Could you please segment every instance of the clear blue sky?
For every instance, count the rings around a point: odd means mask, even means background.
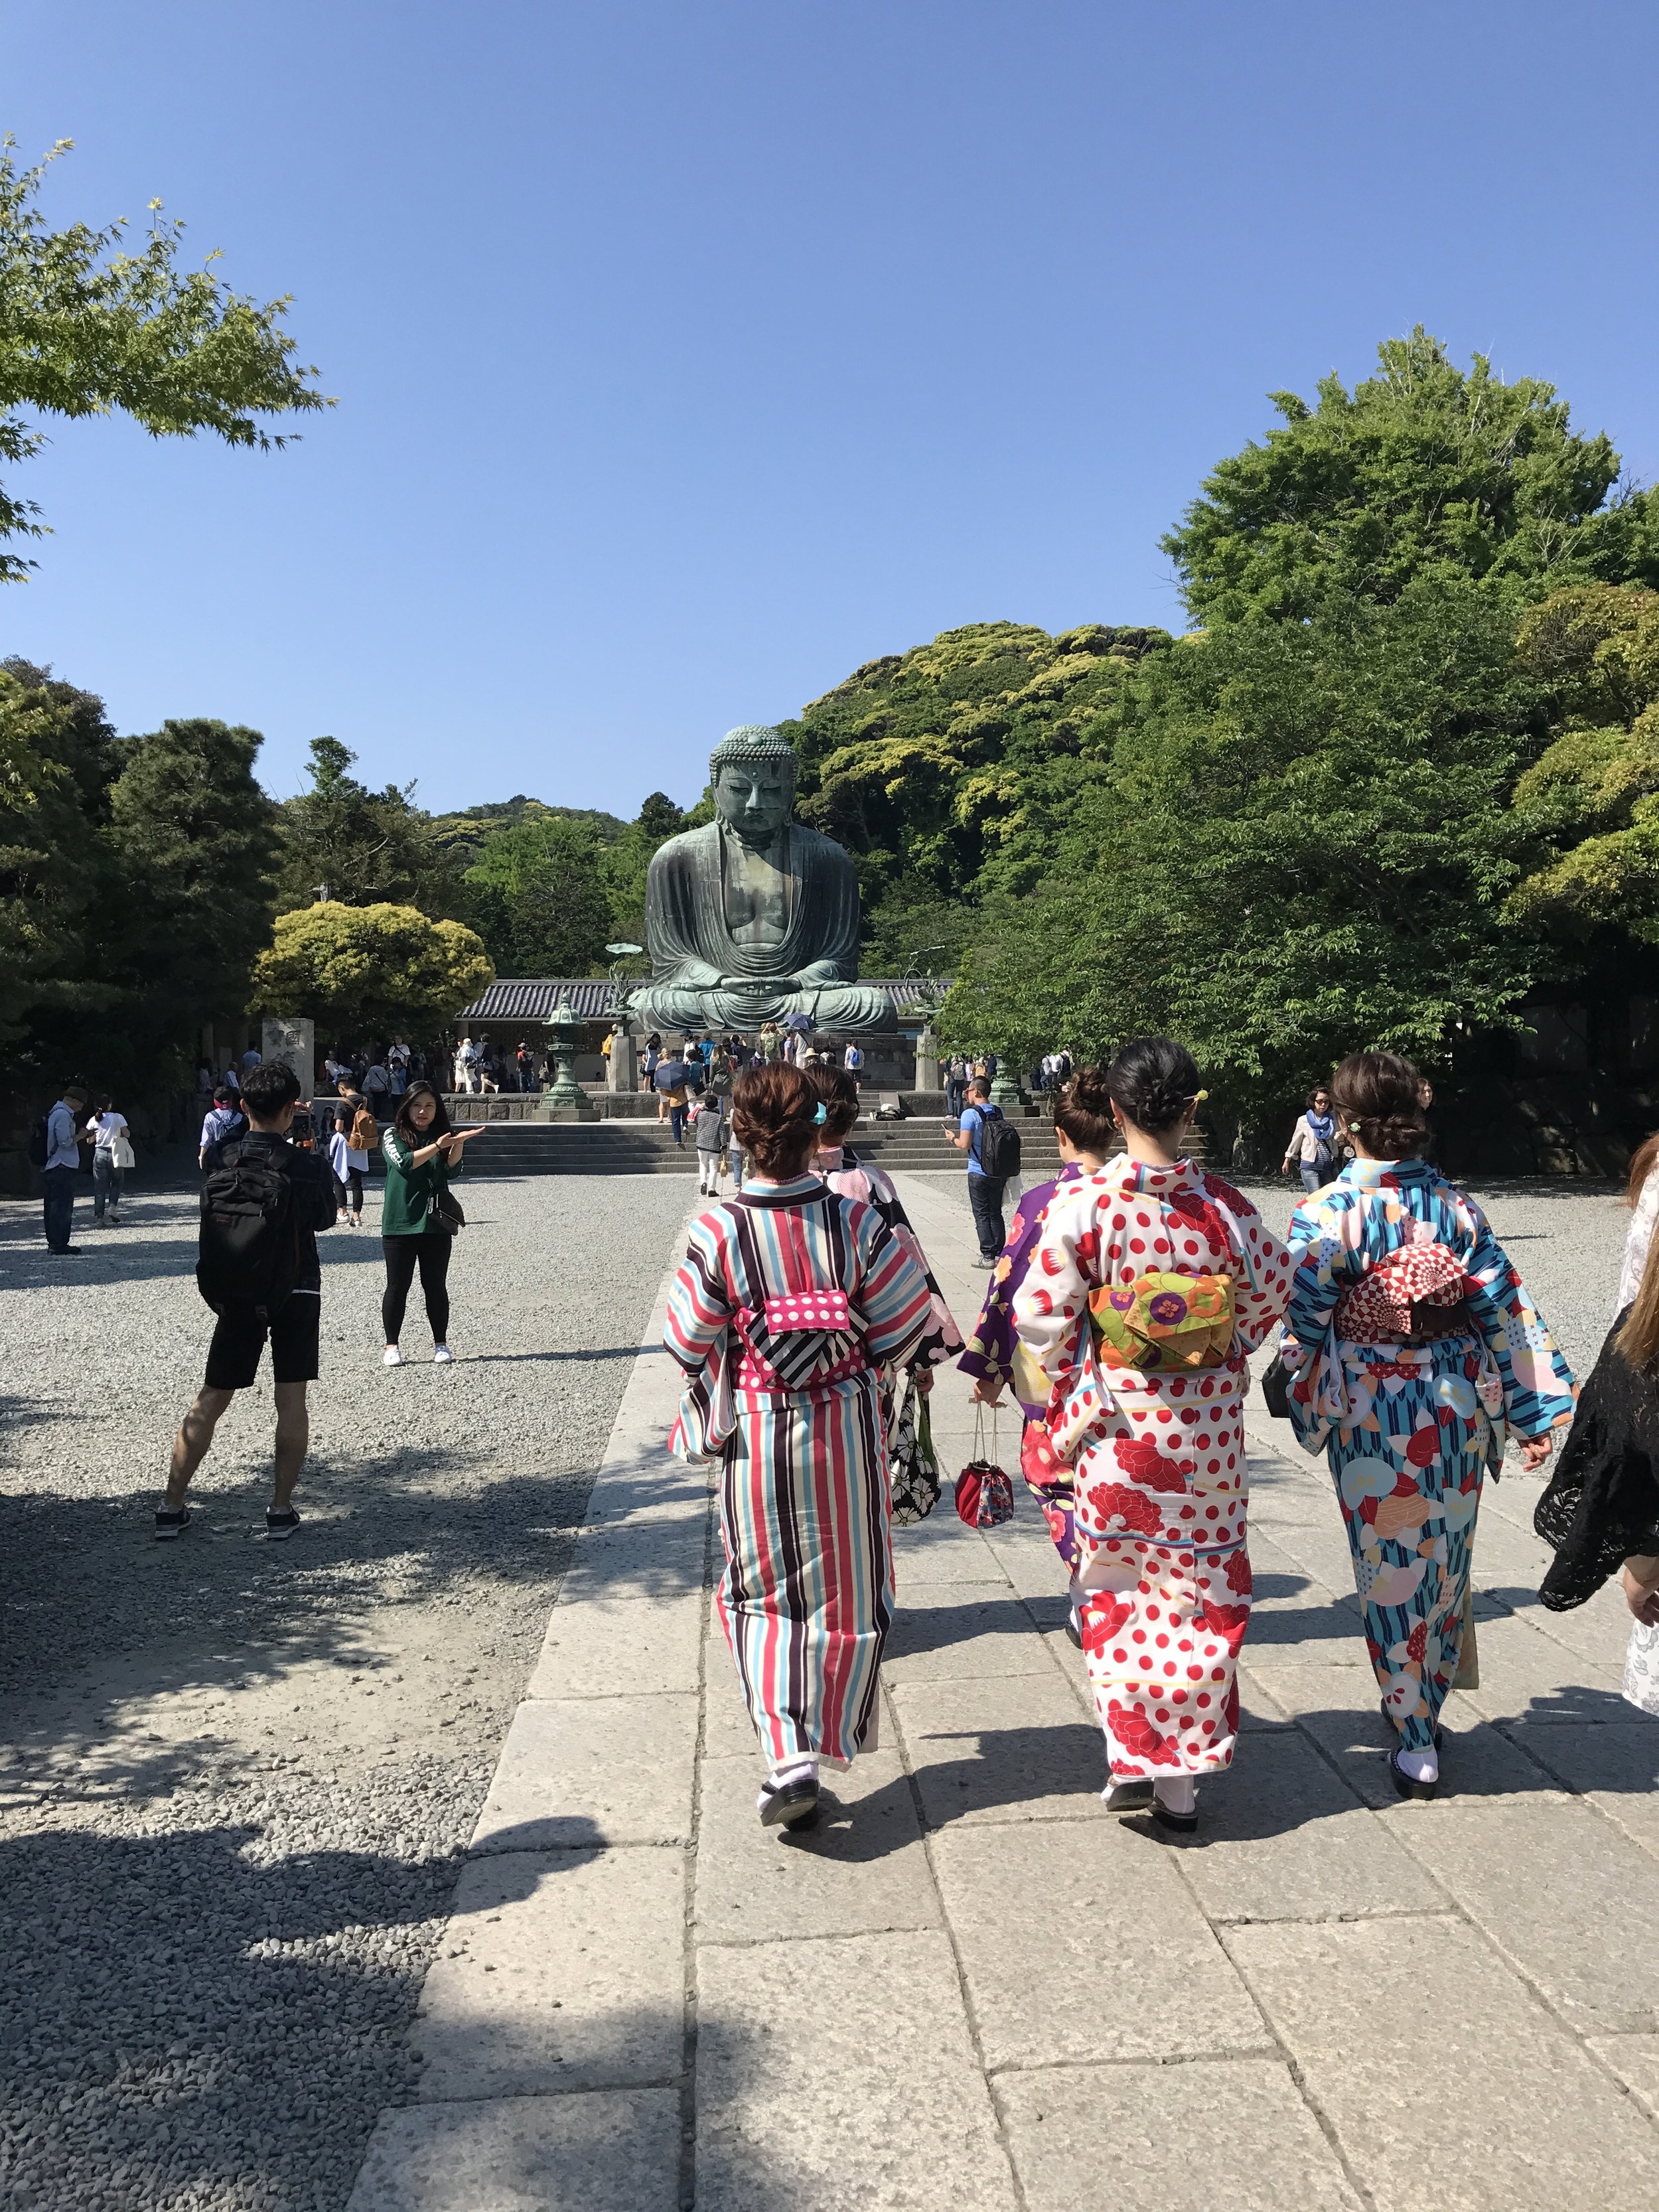
[[[1366,374],[1376,341],[1423,321],[1453,348],[1557,383],[1583,429],[1607,428],[1643,482],[1659,475],[1657,8],[1535,0],[1124,5],[1108,0],[709,0],[672,6],[619,0],[290,0],[287,6],[11,0],[4,9],[3,120],[27,155],[72,137],[46,198],[53,220],[134,216],[157,194],[243,291],[294,294],[291,326],[340,405],[286,453],[256,457],[102,422],[58,425],[26,482],[52,524],[37,580],[0,596],[0,643],[104,694],[124,731],[204,714],[263,729],[266,783],[295,790],[311,737],[334,732],[374,783],[413,777],[434,808],[527,793],[629,814],[653,787],[689,803],[726,726],[793,714],[864,660],[972,620],[1181,622],[1159,538],[1214,461],[1274,420],[1264,392]]]

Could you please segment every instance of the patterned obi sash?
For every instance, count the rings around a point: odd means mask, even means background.
[[[858,1334],[846,1291],[835,1286],[769,1297],[762,1310],[739,1308],[733,1319],[741,1349],[737,1361],[736,1388],[750,1394],[785,1395],[809,1391],[869,1370],[870,1364]]]
[[[1476,1324],[1467,1297],[1467,1280],[1462,1264],[1442,1245],[1432,1242],[1419,1242],[1397,1248],[1337,1302],[1333,1320],[1337,1338],[1356,1344],[1379,1346],[1417,1346],[1444,1337],[1476,1334]]]

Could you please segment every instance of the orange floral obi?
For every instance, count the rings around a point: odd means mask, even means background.
[[[1133,1367],[1145,1371],[1190,1371],[1224,1365],[1231,1354],[1235,1334],[1233,1278],[1228,1273],[1191,1276],[1150,1270],[1127,1282],[1096,1290],[1090,1295],[1089,1311],[1099,1364],[1104,1368]]]

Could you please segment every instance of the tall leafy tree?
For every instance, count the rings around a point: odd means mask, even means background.
[[[600,852],[585,823],[550,814],[491,832],[465,878],[475,921],[499,971],[517,975],[579,976],[604,970],[605,943],[614,929],[611,901],[600,872]]]
[[[1316,406],[1287,391],[1270,395],[1284,422],[1216,466],[1180,526],[1161,542],[1176,562],[1194,619],[1207,624],[1261,617],[1306,620],[1328,599],[1389,603],[1419,576],[1448,571],[1499,583],[1519,581],[1535,597],[1559,584],[1593,579],[1659,582],[1659,505],[1650,492],[1615,495],[1620,463],[1607,435],[1578,436],[1553,386],[1530,377],[1504,384],[1480,354],[1464,373],[1423,327],[1378,347],[1379,373],[1348,392],[1334,374],[1320,382]]]
[[[97,952],[100,974],[119,988],[121,1019],[138,1060],[170,1049],[184,1054],[203,1020],[238,1014],[246,1006],[253,964],[270,933],[278,813],[254,778],[260,733],[213,720],[168,720],[154,734],[116,741],[121,771],[109,788],[106,841],[118,896],[106,906]]]
[[[1179,1034],[1198,1054],[1219,1103],[1247,1119],[1293,1095],[1358,1043],[1394,1047],[1444,1066],[1477,1035],[1512,1024],[1520,1000],[1555,963],[1548,946],[1508,927],[1504,909],[1528,851],[1527,830],[1508,803],[1514,780],[1543,742],[1538,685],[1513,663],[1514,610],[1468,578],[1414,582],[1390,605],[1329,605],[1309,624],[1239,624],[1190,638],[1137,677],[1107,771],[1080,811],[1041,896],[1011,908],[969,958],[945,1011],[947,1030],[965,1041],[1106,1051],[1139,1030]]]
[[[88,948],[98,903],[106,888],[107,859],[96,832],[110,768],[112,731],[100,699],[15,657],[0,666],[0,1056],[15,1079],[64,1073],[67,1052],[82,1069],[75,1033],[77,1022],[114,1002],[115,988],[97,975]]]
[[[282,327],[286,300],[260,303],[225,289],[209,266],[185,272],[178,265],[183,226],[159,220],[160,202],[151,202],[153,226],[137,254],[123,251],[126,218],[96,231],[82,222],[51,232],[35,205],[46,168],[19,169],[8,137],[0,151],[0,462],[26,462],[45,442],[30,416],[125,413],[158,438],[210,431],[233,446],[266,448],[286,442],[264,428],[266,418],[316,410],[331,404],[308,381],[317,372],[294,364],[295,342]],[[42,535],[34,502],[0,487],[0,539]],[[18,553],[0,549],[0,580],[20,580],[35,563]],[[64,140],[48,160],[70,150]]]
[[[414,802],[415,784],[373,792],[349,773],[357,757],[331,735],[313,738],[310,751],[310,787],[284,805],[277,906],[282,912],[312,903],[325,890],[328,899],[353,905],[403,902],[446,914],[454,896],[458,873],[434,836],[430,819]]]
[[[1517,812],[1541,838],[1547,857],[1516,889],[1510,907],[1519,919],[1581,941],[1609,933],[1659,945],[1659,592],[1601,586],[1565,589],[1528,614],[1518,634],[1517,658],[1548,690],[1554,739],[1516,787]]]

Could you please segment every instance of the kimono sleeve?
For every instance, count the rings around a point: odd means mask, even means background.
[[[904,1243],[870,1208],[858,1231],[863,1263],[862,1279],[852,1302],[864,1323],[866,1351],[872,1364],[904,1364],[928,1332],[933,1317],[933,1297],[924,1270]]]
[[[1206,1177],[1206,1194],[1222,1207],[1242,1264],[1234,1277],[1234,1309],[1237,1340],[1243,1350],[1251,1352],[1260,1346],[1285,1313],[1295,1265],[1287,1246],[1267,1225],[1249,1200],[1217,1177]]]
[[[1578,1384],[1519,1273],[1499,1245],[1480,1209],[1468,1200],[1462,1201],[1474,1226],[1474,1240],[1466,1264],[1465,1291],[1501,1380],[1506,1425],[1512,1434],[1528,1439],[1571,1420]]]
[[[1050,1207],[1024,1277],[1013,1295],[1014,1325],[1020,1343],[1051,1387],[1046,1421],[1055,1451],[1063,1460],[1071,1458],[1089,1427],[1116,1404],[1100,1369],[1085,1314],[1089,1292],[1103,1280],[1102,1243],[1091,1207],[1079,1197]]]
[[[718,1217],[706,1217],[694,1224],[686,1255],[669,1294],[663,1341],[686,1377],[678,1416],[668,1440],[672,1455],[685,1460],[714,1456],[722,1451],[736,1426],[728,1333],[732,1310],[726,1286]]]
[[[921,1270],[929,1289],[931,1310],[929,1322],[915,1348],[911,1364],[939,1365],[961,1349],[963,1339],[901,1200],[890,1178],[879,1169],[866,1168],[871,1188],[867,1202],[873,1206],[893,1235]]]

